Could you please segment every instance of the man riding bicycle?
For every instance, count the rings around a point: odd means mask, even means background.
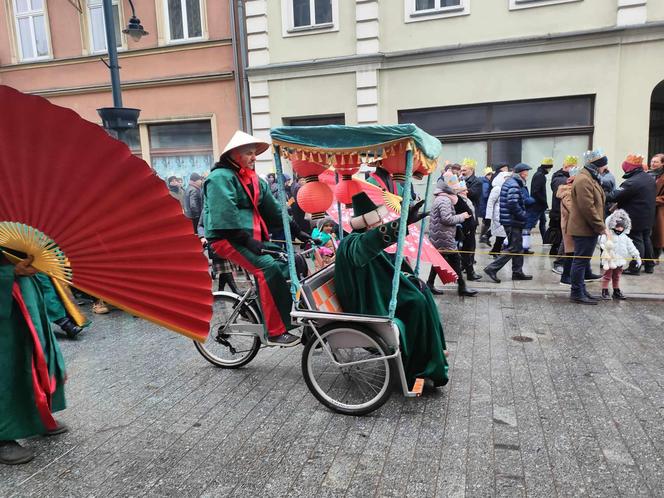
[[[257,282],[259,298],[268,335],[268,345],[293,346],[300,342],[300,338],[287,332],[293,327],[290,318],[292,302],[288,282],[288,264],[262,252],[269,237],[270,230],[276,230],[283,227],[281,207],[272,194],[266,181],[259,178],[254,169],[257,156],[269,149],[269,144],[238,130],[229,142],[203,185],[204,197],[203,212],[206,238],[216,254],[241,266],[254,275]],[[294,233],[302,241],[311,240],[310,236],[295,227]]]

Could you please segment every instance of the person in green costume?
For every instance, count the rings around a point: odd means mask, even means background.
[[[30,265],[32,258],[25,259],[14,265],[0,254],[0,408],[0,464],[20,464],[29,462],[35,456],[31,450],[20,445],[16,440],[38,435],[52,435],[64,433],[68,429],[53,418],[53,413],[65,408],[64,384],[66,375],[63,357],[51,327],[42,291],[37,278],[37,271]]]
[[[335,276],[336,292],[344,312],[368,315],[387,316],[390,302],[393,276],[396,271],[393,260],[384,250],[397,241],[400,220],[383,223],[383,218],[387,213],[386,206],[376,206],[365,193],[361,192],[352,197],[354,216],[351,220],[352,232],[341,241],[336,253]],[[400,330],[403,362],[408,382],[411,387],[417,378],[428,379],[427,383],[436,386],[445,385],[448,381],[448,365],[446,359],[446,343],[436,304],[430,291],[413,273],[405,260],[401,270],[395,318]],[[423,202],[417,202],[409,211],[408,224],[414,223],[428,214],[418,212]]]
[[[281,207],[272,194],[266,181],[258,177],[254,170],[256,156],[268,150],[269,144],[238,130],[228,144],[203,185],[205,238],[218,256],[231,261],[246,269],[256,277],[259,298],[270,345],[293,346],[300,342],[300,338],[288,332],[293,326],[290,319],[292,300],[287,280],[289,276],[288,263],[274,259],[271,255],[263,253],[263,249],[280,250],[279,246],[269,243],[270,229],[277,230],[283,227]],[[291,222],[293,233],[302,241],[312,240],[309,235],[301,231]]]
[[[83,331],[83,327],[78,325],[68,314],[63,304],[62,300],[58,294],[50,278],[46,275],[38,272],[34,277],[42,292],[49,320],[57,325],[63,330],[69,339],[74,339]]]

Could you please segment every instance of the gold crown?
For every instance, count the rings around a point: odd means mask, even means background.
[[[570,155],[566,155],[563,162],[564,165],[577,165],[578,163],[578,156]]]
[[[473,168],[473,169],[476,167],[477,163],[477,161],[473,159],[469,158],[464,158],[461,163],[463,166],[467,166]]]
[[[554,161],[552,157],[546,157],[542,159],[541,164],[542,165],[549,165],[553,166],[554,162]]]

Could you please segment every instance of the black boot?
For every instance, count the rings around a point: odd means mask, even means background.
[[[233,277],[232,273],[219,273],[219,279],[218,290],[222,292],[225,287],[227,283],[232,292],[239,295],[240,293],[239,289],[238,289]]]
[[[427,282],[427,286],[430,290],[432,294],[437,295],[443,295],[443,290],[436,288],[434,284],[437,275],[434,269],[432,268],[428,277]]]
[[[611,300],[610,294],[608,289],[602,289],[601,298],[604,300]]]
[[[83,328],[77,325],[68,317],[64,317],[54,322],[56,324],[65,332],[68,338],[73,339],[82,332]]]
[[[477,295],[478,291],[476,290],[467,288],[465,280],[463,278],[459,277],[457,282],[458,284],[458,295],[461,296],[473,297]]]
[[[622,293],[620,289],[616,288],[614,288],[613,291],[613,299],[620,300],[626,300],[626,298],[624,294]]]
[[[475,271],[473,267],[469,267],[466,272],[468,281],[477,281],[482,279],[482,276],[478,275]]]

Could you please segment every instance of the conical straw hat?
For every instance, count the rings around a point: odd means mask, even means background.
[[[223,156],[235,149],[245,145],[256,145],[256,155],[261,154],[270,148],[270,144],[261,140],[242,131],[238,130],[227,144],[224,149],[221,155]]]

